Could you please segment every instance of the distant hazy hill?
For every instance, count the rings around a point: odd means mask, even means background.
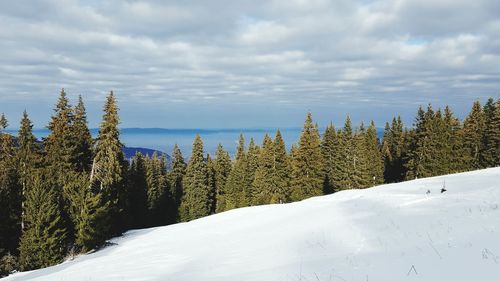
[[[168,161],[166,162],[170,162],[170,156],[167,154],[161,151],[146,148],[138,147],[124,147],[123,150],[124,154],[126,159],[130,159],[138,152],[142,153],[141,154],[150,156],[151,157],[156,152],[158,156],[165,155]]]

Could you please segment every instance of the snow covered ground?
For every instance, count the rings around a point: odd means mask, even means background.
[[[11,275],[4,280],[42,280],[55,281],[78,280],[187,280],[191,281],[228,280],[291,280],[372,281],[411,280],[500,281],[500,167],[479,171],[417,180],[403,183],[386,185],[364,190],[352,190],[285,205],[272,205],[239,209],[182,224],[127,232],[124,236],[110,241],[117,244],[50,268]],[[444,181],[448,191],[440,194]]]

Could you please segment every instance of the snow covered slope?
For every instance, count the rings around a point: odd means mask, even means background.
[[[418,180],[403,183],[386,185],[364,190],[353,190],[284,205],[272,205],[239,209],[182,224],[128,232],[122,237],[112,240],[116,244],[102,250],[50,268],[12,275],[4,280],[47,280],[51,281],[82,280],[204,280],[332,280],[379,280],[383,281],[400,280],[464,280],[500,281],[500,167],[473,172]],[[448,190],[443,194],[439,193],[444,181]]]

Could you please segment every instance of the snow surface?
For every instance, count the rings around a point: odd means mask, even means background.
[[[193,221],[164,227],[129,231],[124,236],[110,240],[114,245],[50,268],[15,274],[1,280],[47,280],[51,281],[80,280],[90,281],[103,280],[232,280],[304,280],[359,281],[424,280],[467,280],[500,281],[500,167],[473,172],[416,180],[402,183],[385,185],[363,190],[351,190],[289,204],[242,208]],[[448,191],[440,194],[444,182]]]

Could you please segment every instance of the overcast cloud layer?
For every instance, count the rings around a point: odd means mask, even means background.
[[[120,103],[123,127],[213,127],[300,126],[307,111],[311,110],[321,125],[331,120],[340,125],[349,112],[355,121],[374,119],[379,127],[394,114],[400,114],[410,123],[419,104],[433,103],[436,107],[449,103],[461,118],[469,109],[473,100],[500,96],[500,0],[415,0],[353,1],[349,0],[217,1],[75,1],[71,0],[23,1],[0,1],[0,111],[7,114],[15,128],[22,112],[26,107],[38,128],[46,125],[60,88],[65,87],[73,101],[79,93],[83,95],[89,111],[91,126],[98,125],[103,100],[109,90],[114,90]]]

